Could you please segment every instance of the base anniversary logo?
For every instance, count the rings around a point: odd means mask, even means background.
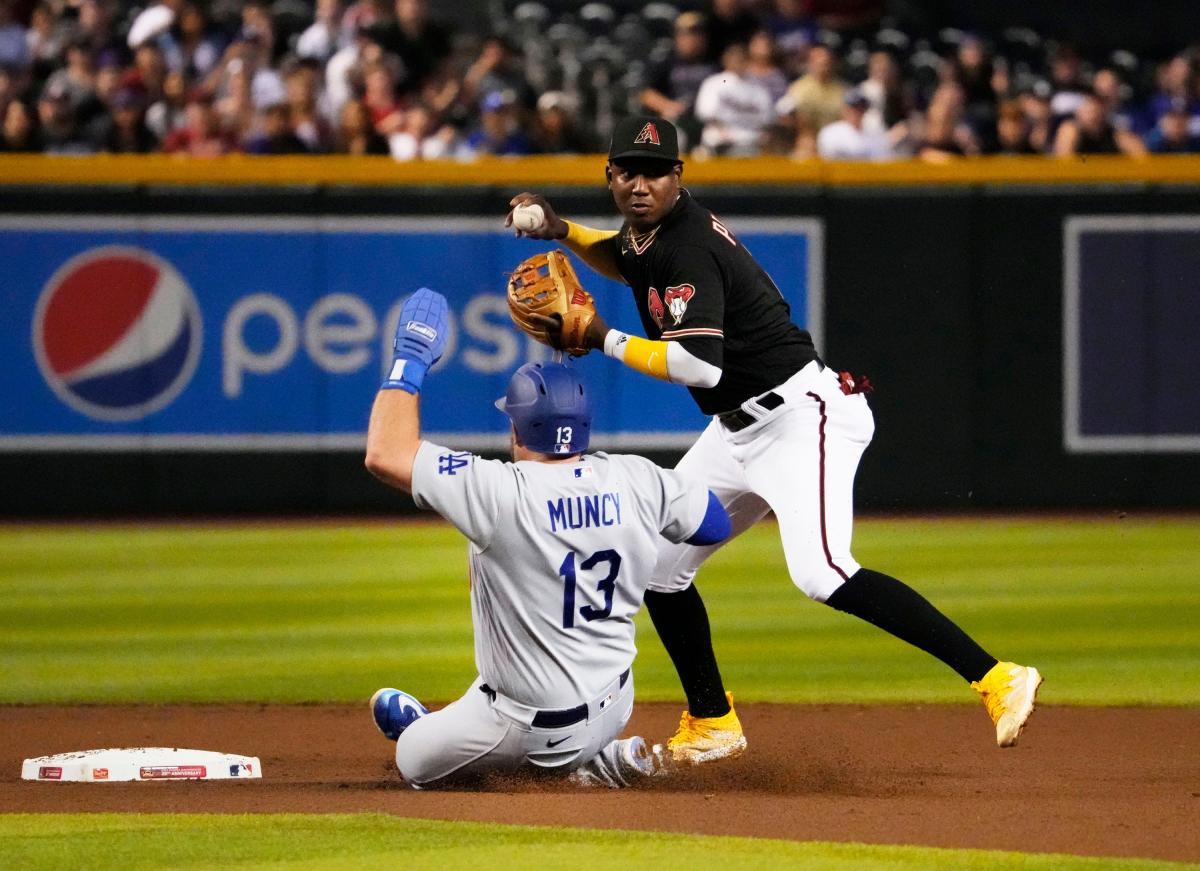
[[[202,337],[202,320],[194,294],[177,270],[160,257],[136,247],[108,246],[88,250],[70,259],[54,273],[41,292],[33,318],[33,348],[41,374],[54,393],[71,408],[91,418],[111,422],[135,421],[169,405],[188,384],[199,360]]]

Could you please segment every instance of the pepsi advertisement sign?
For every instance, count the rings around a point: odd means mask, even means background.
[[[512,236],[499,219],[434,216],[414,218],[0,215],[0,302],[5,316],[0,321],[0,450],[360,450],[375,391],[391,363],[391,343],[404,299],[423,285],[447,295],[452,312],[445,356],[426,379],[422,402],[423,429],[430,439],[479,450],[507,445],[507,420],[491,406],[518,365],[553,354],[510,323],[505,296],[506,274],[522,260],[551,246]],[[683,387],[656,382],[596,353],[575,362],[593,389],[597,448],[686,448],[706,422]],[[815,219],[730,219],[725,222],[771,274],[792,307],[793,317],[820,341],[822,303],[821,222]],[[636,310],[627,288],[596,275],[576,259],[577,271],[610,325],[640,334]],[[594,226],[616,226],[611,219],[582,218]]]

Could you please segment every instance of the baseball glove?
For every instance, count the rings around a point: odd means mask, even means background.
[[[587,330],[597,314],[592,295],[582,288],[568,258],[560,250],[534,255],[522,262],[510,276],[507,293],[511,318],[523,331],[540,342],[575,356],[586,355],[590,349],[586,345]],[[560,322],[562,327],[539,320],[538,316]]]

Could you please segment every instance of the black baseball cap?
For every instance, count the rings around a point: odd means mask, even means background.
[[[625,159],[658,159],[680,164],[677,130],[671,122],[660,117],[642,116],[630,116],[619,121],[614,129],[608,155],[610,162]]]

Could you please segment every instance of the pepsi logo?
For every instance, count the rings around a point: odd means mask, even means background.
[[[33,346],[41,374],[54,393],[72,409],[95,419],[114,422],[138,420],[168,405],[188,384],[199,360],[203,326],[194,293],[170,263],[147,251],[128,246],[109,246],[89,250],[69,260],[55,272],[43,289],[36,305],[33,326]]]

